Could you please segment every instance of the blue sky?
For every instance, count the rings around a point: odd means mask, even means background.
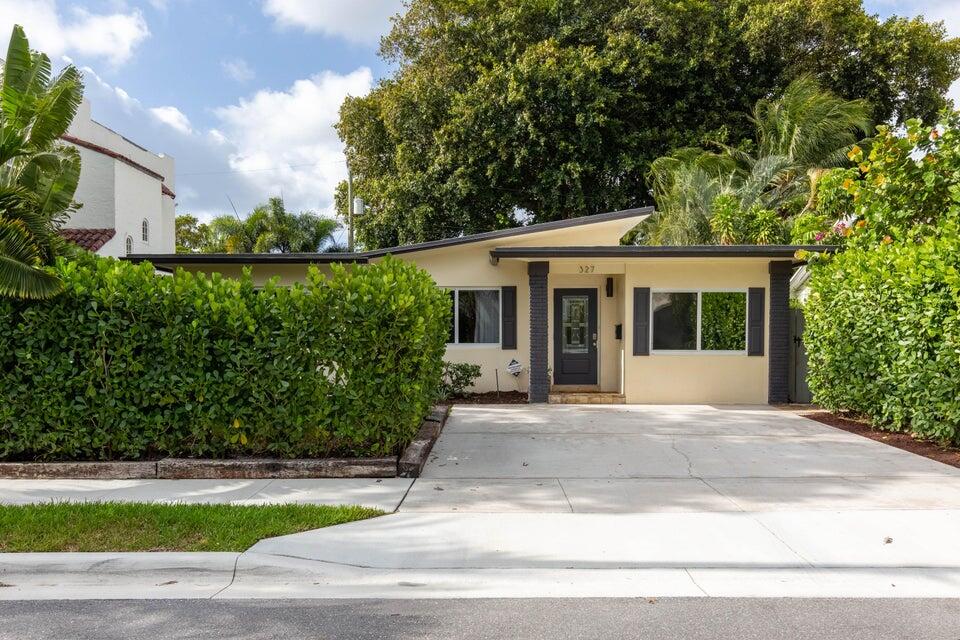
[[[5,50],[7,34],[15,21],[24,25],[32,45],[62,63],[69,60],[83,69],[94,118],[151,150],[176,157],[178,213],[192,213],[204,219],[230,211],[228,196],[242,213],[271,196],[282,193],[289,207],[331,213],[333,186],[345,176],[341,145],[332,127],[344,96],[363,94],[391,69],[376,56],[379,37],[389,29],[389,17],[403,8],[401,0],[95,0],[69,2],[64,0],[0,0],[0,44]],[[882,16],[923,14],[929,18],[944,20],[953,35],[960,35],[960,0],[867,0],[867,9]],[[950,93],[960,98],[960,86]]]

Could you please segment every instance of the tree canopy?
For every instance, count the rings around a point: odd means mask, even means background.
[[[281,198],[273,197],[266,204],[257,206],[249,215],[242,219],[236,216],[224,215],[216,217],[208,223],[201,223],[196,217],[189,215],[178,215],[176,221],[176,243],[178,252],[223,253],[281,253],[314,252],[335,249],[333,234],[339,226],[335,220],[322,217],[308,210],[298,214],[287,211]]]
[[[960,40],[947,38],[942,24],[896,17],[881,21],[865,12],[859,0],[412,0],[381,44],[381,56],[396,65],[396,73],[380,82],[369,95],[345,100],[338,125],[355,177],[354,188],[367,204],[367,214],[358,221],[358,240],[369,248],[513,226],[520,219],[541,222],[651,203],[646,177],[652,160],[674,149],[702,145],[706,139],[737,145],[754,132],[748,115],[756,102],[780,93],[795,79],[806,74],[843,99],[866,99],[874,122],[933,116],[946,105],[945,92],[960,73]]]

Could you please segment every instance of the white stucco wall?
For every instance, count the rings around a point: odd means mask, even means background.
[[[75,200],[83,204],[82,208],[72,216],[65,226],[76,228],[115,228],[117,234],[98,252],[102,255],[125,256],[125,238],[132,237],[134,253],[173,253],[175,249],[175,204],[172,198],[161,193],[163,184],[175,193],[175,164],[173,158],[153,153],[91,119],[90,102],[84,101],[68,131],[68,135],[88,143],[106,148],[131,160],[163,178],[162,180],[121,160],[82,146],[78,146],[82,161],[81,174]],[[142,241],[141,225],[144,219],[149,220],[149,242]]]
[[[115,160],[98,152],[80,147],[78,148],[81,158],[81,174],[74,199],[83,205],[64,225],[69,228],[115,228],[115,220],[116,206],[114,194],[115,190]]]

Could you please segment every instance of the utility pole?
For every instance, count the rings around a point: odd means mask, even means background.
[[[348,252],[352,253],[354,250],[354,204],[352,180],[352,172],[348,163],[347,167],[348,171],[348,178],[347,182],[348,190],[348,231],[347,246]]]

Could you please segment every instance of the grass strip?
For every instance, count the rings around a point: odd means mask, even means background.
[[[355,506],[337,506],[292,504],[280,505],[172,504],[97,502],[76,503],[56,502],[39,504],[0,506],[0,552],[122,552],[145,551],[243,551],[261,539],[335,525],[382,515],[381,511]]]

